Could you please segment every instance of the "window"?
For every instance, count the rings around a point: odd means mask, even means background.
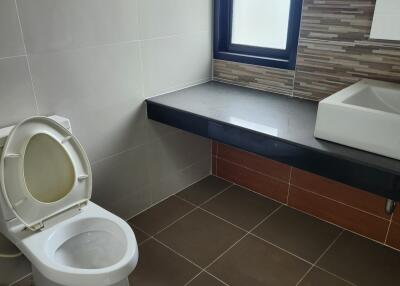
[[[294,69],[295,65],[299,32],[301,14],[302,0],[214,0],[215,23],[214,40],[214,58],[259,65],[273,67],[288,69]]]

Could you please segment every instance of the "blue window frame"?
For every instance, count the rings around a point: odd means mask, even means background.
[[[259,47],[247,45],[236,44],[232,43],[232,24],[234,0],[214,0],[214,58],[224,60],[246,63],[257,65],[293,70],[295,68],[301,16],[302,4],[302,0],[291,0],[290,4],[289,19],[286,44],[286,49],[282,49]]]

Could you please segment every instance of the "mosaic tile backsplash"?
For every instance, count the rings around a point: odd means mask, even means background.
[[[318,101],[364,78],[368,78],[396,82],[400,83],[400,42],[370,40],[369,36],[373,15],[375,0],[304,0],[297,60],[296,71],[290,71],[244,64],[214,60],[214,80],[221,81],[286,95],[290,95]]]

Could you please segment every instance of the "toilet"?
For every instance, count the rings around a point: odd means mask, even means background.
[[[90,201],[92,189],[92,176],[89,161],[84,150],[76,138],[72,135],[69,120],[58,116],[29,118],[14,127],[0,129],[0,232],[19,248],[32,264],[32,270],[35,286],[84,285],[93,286],[121,286],[129,285],[128,276],[136,266],[138,259],[138,249],[135,236],[131,228],[125,221]]]

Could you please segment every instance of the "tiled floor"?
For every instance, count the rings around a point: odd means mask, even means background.
[[[375,285],[396,286],[400,285],[400,253],[376,243],[309,216],[217,178],[211,176],[171,197],[134,218],[128,222],[134,229],[139,245],[140,256],[138,266],[129,278],[132,286],[181,286],[221,286],[225,285],[240,286],[277,285],[324,286]]]

